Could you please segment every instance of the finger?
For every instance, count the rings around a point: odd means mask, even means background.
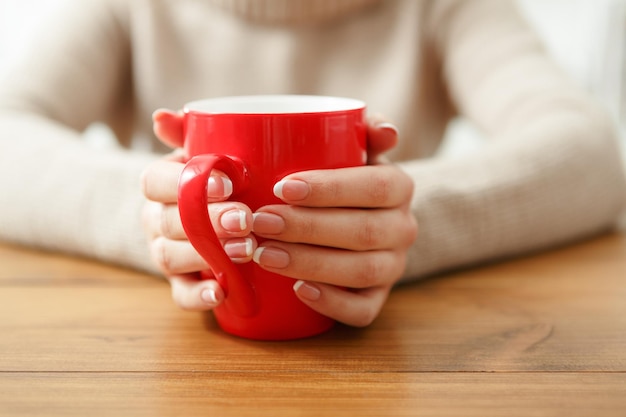
[[[208,213],[211,219],[216,235],[221,238],[243,237],[250,234],[253,216],[250,209],[245,204],[237,202],[226,202],[224,203],[211,203],[208,207]],[[145,216],[150,217],[146,221],[148,236],[152,237],[163,236],[169,239],[178,240],[186,240],[187,238],[180,217],[178,206],[175,204],[167,204],[154,203],[147,204]]]
[[[226,253],[234,263],[242,263],[251,262],[254,252],[258,246],[257,239],[252,235],[241,238],[233,238],[222,241],[223,246]]]
[[[367,138],[368,154],[368,163],[373,164],[378,163],[380,155],[396,146],[398,142],[398,128],[387,119],[380,115],[373,115],[368,118]]]
[[[152,240],[160,236],[164,236],[160,226],[162,217],[163,204],[147,200],[143,206],[141,216],[142,225],[148,240]]]
[[[294,290],[299,299],[311,308],[321,314],[348,325],[359,327],[369,326],[379,314],[389,294],[391,286],[369,288],[355,291],[345,290],[332,285],[308,282],[300,280],[294,286]]]
[[[154,162],[147,167],[143,172],[141,178],[142,191],[148,200],[164,203],[176,203],[178,196],[178,181],[185,164],[162,159]],[[221,171],[214,170],[209,178],[207,189],[207,195],[209,202],[223,200],[232,194],[232,183],[228,177]]]
[[[355,167],[332,170],[319,170],[303,171],[287,176],[277,183],[274,188],[274,194],[288,204],[313,207],[348,207],[371,208],[394,207],[402,204],[410,199],[413,189],[413,183],[410,177],[398,168],[392,165],[378,165],[374,166]]]
[[[186,274],[209,269],[209,266],[188,241],[177,240],[173,240],[162,237],[158,237],[150,242],[149,248],[152,259],[165,276]]]
[[[158,160],[147,166],[142,173],[141,179],[142,191],[146,198],[152,201],[164,203],[173,203],[177,201],[178,183],[179,176],[182,172],[184,165],[180,163],[166,160]]]
[[[364,288],[394,284],[400,277],[404,269],[406,260],[404,251],[369,251],[363,252],[351,251],[308,245],[297,244],[274,241],[266,241],[254,251],[253,260],[264,269],[293,278],[330,284],[352,288]]]
[[[410,212],[399,208],[366,210],[359,209],[312,208],[287,205],[273,205],[263,207],[253,215],[253,232],[259,236],[287,242],[302,243],[361,251],[387,249],[410,246],[415,238],[416,233],[413,226],[416,222]]]
[[[150,242],[150,252],[153,260],[165,276],[186,274],[209,269],[209,265],[203,258],[194,248],[189,241],[181,240],[173,240],[162,237],[158,237]],[[254,236],[246,236],[246,237],[227,239],[221,241],[226,254],[234,263],[243,263],[251,261],[255,250],[258,245]]]
[[[213,309],[223,301],[224,297],[224,292],[216,281],[212,279],[204,280],[198,280],[196,274],[188,275],[176,275],[168,277],[171,287],[172,299],[176,305],[185,310],[194,311],[205,311]]]
[[[182,112],[177,112],[166,109],[158,109],[152,114],[153,124],[153,129],[156,136],[165,144],[173,148],[177,148],[182,147],[184,143],[183,126],[183,116]]]

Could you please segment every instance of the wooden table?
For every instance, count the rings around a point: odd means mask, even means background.
[[[396,289],[378,320],[369,328],[357,329],[340,326],[320,337],[299,341],[274,343],[246,341],[220,332],[209,314],[182,312],[172,305],[167,284],[156,278],[83,260],[0,245],[0,416],[15,416],[333,416],[626,416],[626,234],[616,232],[557,250],[438,277]]]

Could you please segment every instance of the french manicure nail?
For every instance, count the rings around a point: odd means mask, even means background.
[[[321,295],[320,289],[313,285],[309,283],[302,280],[299,280],[294,284],[293,288],[296,293],[301,297],[308,300],[312,301],[316,301],[320,299]]]
[[[207,193],[209,197],[216,198],[224,198],[228,197],[232,194],[233,190],[233,185],[230,179],[225,177],[217,176],[210,176],[208,182]]]
[[[397,136],[399,132],[398,133],[398,129],[394,124],[387,122],[383,122],[378,124],[377,123],[376,127],[381,130],[389,131]]]
[[[242,210],[234,209],[235,210],[230,210],[222,214],[220,218],[220,223],[225,230],[233,232],[236,232],[244,230],[247,228],[247,216],[246,212]]]
[[[289,254],[285,251],[281,249],[273,247],[258,247],[254,252],[253,257],[253,261],[258,264],[262,266],[273,268],[277,268],[281,269],[286,267],[290,264],[290,259]]]
[[[296,201],[302,200],[308,196],[310,191],[310,187],[306,182],[299,180],[281,180],[274,185],[273,191],[275,196],[283,200]]]
[[[203,301],[207,304],[217,304],[218,302],[216,294],[214,290],[212,289],[204,289],[201,293],[201,297]]]
[[[227,255],[231,258],[237,259],[242,258],[247,258],[253,254],[253,243],[252,239],[248,238],[237,238],[235,239],[230,239],[224,243],[224,249]]]

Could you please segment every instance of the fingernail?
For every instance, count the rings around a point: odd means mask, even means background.
[[[162,118],[163,116],[163,115],[167,114],[168,110],[164,108],[159,108],[152,112],[152,114],[151,117],[153,121],[157,121],[157,120]]]
[[[281,180],[274,185],[273,191],[275,196],[283,200],[297,201],[302,200],[307,197],[310,191],[310,187],[306,182],[298,180]]]
[[[208,197],[215,198],[223,198],[228,197],[232,194],[233,188],[232,181],[228,178],[217,176],[210,176],[208,181],[208,185],[207,190]]]
[[[253,221],[252,230],[257,233],[262,234],[268,235],[273,235],[281,233],[285,227],[285,223],[282,217],[272,213],[263,212],[253,213]]]
[[[398,129],[394,124],[387,122],[383,122],[376,125],[378,129],[387,131],[397,136],[399,132],[398,133]]]
[[[242,210],[235,209],[227,211],[221,215],[220,219],[220,223],[223,228],[228,231],[234,232],[238,232],[247,229],[247,216],[246,212]]]
[[[224,243],[224,249],[227,255],[231,258],[245,258],[251,256],[253,253],[253,243],[252,239],[248,238],[239,238],[235,239],[230,239]]]
[[[289,254],[285,251],[281,249],[273,247],[258,247],[254,252],[253,257],[253,261],[258,264],[262,266],[273,268],[284,268],[288,266],[290,261]]]
[[[309,283],[302,280],[300,280],[295,283],[293,287],[294,291],[298,294],[298,296],[311,301],[316,301],[320,299],[321,293],[320,289],[313,285]]]
[[[207,304],[217,304],[218,302],[216,294],[214,290],[212,289],[204,289],[201,293],[201,299]]]

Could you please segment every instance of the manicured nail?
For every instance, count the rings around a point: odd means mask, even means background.
[[[230,210],[222,214],[220,218],[220,223],[223,228],[228,231],[234,232],[238,232],[247,229],[247,216],[246,212],[242,210],[234,209],[235,210]]]
[[[231,181],[229,178],[218,176],[210,176],[208,181],[208,185],[207,190],[208,197],[215,198],[224,198],[228,197],[232,194],[233,190],[233,186]]]
[[[247,258],[253,254],[253,243],[252,239],[248,238],[237,238],[235,239],[230,239],[224,243],[224,249],[227,255],[231,258],[237,259],[240,258]]]
[[[294,285],[293,288],[295,292],[296,292],[298,296],[310,301],[316,301],[320,299],[321,293],[320,289],[313,285],[309,283],[302,280],[298,280]]]
[[[308,196],[310,192],[310,187],[306,182],[298,180],[281,180],[274,185],[273,191],[275,196],[283,200],[296,201],[302,200]]]
[[[281,249],[273,247],[258,247],[254,252],[253,257],[253,261],[262,266],[273,268],[284,268],[288,266],[290,261],[290,258],[288,253]]]
[[[376,125],[378,129],[387,131],[397,136],[399,132],[397,127],[391,123],[387,122],[383,122]]]
[[[201,298],[206,304],[213,305],[218,303],[217,297],[215,291],[212,289],[204,289],[201,293]]]
[[[165,116],[167,116],[170,111],[167,109],[163,108],[159,108],[154,111],[153,112],[151,117],[153,121],[157,121],[161,119]]]
[[[252,230],[257,233],[267,235],[273,235],[281,233],[285,227],[285,223],[282,217],[272,213],[263,212],[253,213],[253,221]]]

